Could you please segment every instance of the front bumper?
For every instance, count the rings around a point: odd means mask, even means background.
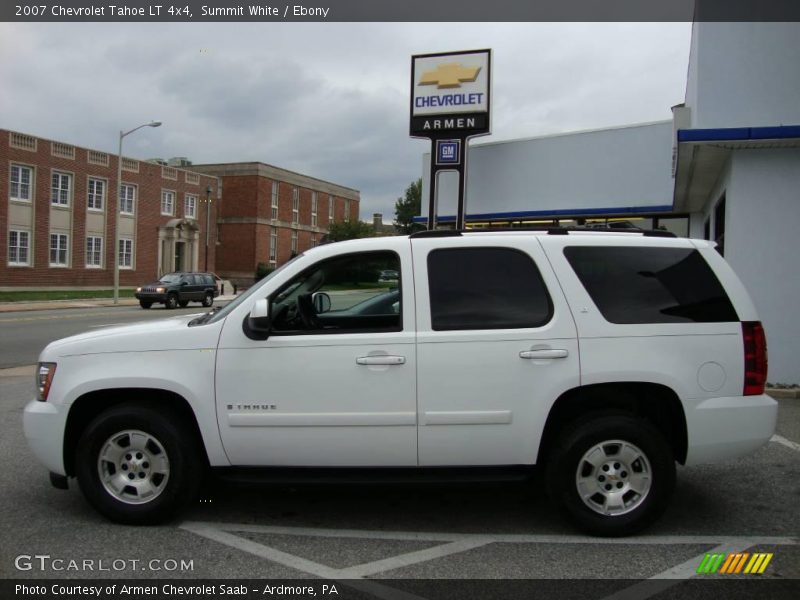
[[[164,294],[158,293],[138,292],[134,294],[138,300],[143,301],[157,303],[165,303],[167,295],[165,292]]]
[[[53,473],[60,475],[66,475],[63,447],[67,411],[65,407],[47,402],[32,400],[25,407],[23,417],[23,428],[29,446],[38,460]]]
[[[685,405],[688,439],[687,465],[715,462],[732,459],[751,454],[770,440],[776,429],[778,403],[766,394],[753,396],[719,397],[698,401],[693,407]]]

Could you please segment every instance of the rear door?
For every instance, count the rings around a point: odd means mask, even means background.
[[[449,244],[441,239],[412,239],[418,321],[418,357],[419,465],[499,465],[535,463],[542,430],[551,405],[561,393],[579,384],[579,364],[575,325],[555,277],[535,236],[500,236],[477,235],[456,238]]]

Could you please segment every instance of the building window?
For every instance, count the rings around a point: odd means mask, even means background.
[[[296,256],[298,249],[298,235],[297,231],[292,231],[291,240],[291,250],[292,256]]]
[[[32,168],[20,165],[11,165],[10,184],[10,191],[9,195],[11,200],[30,202],[31,198]]]
[[[293,193],[292,216],[292,223],[297,224],[299,221],[299,188],[293,188]]]
[[[69,174],[57,172],[53,172],[51,180],[51,204],[58,206],[69,206],[71,182],[71,177]]]
[[[318,205],[317,192],[312,192],[311,203],[311,226],[316,228],[318,219],[317,216],[317,211]]]
[[[334,198],[332,195],[328,195],[328,208],[329,206],[328,216],[329,224],[334,222]]]
[[[106,184],[107,183],[103,180],[91,178],[88,181],[88,192],[87,205],[90,210],[102,211],[104,207]]]
[[[50,234],[50,267],[65,267],[68,263],[68,234]]]
[[[86,268],[98,268],[102,267],[102,254],[103,238],[98,236],[89,236],[85,239],[87,240],[86,251]]]
[[[174,214],[174,207],[175,193],[172,191],[162,190],[161,197],[161,214],[164,215],[170,215],[170,216]]]
[[[120,268],[127,269],[131,269],[133,265],[133,240],[129,238],[119,238],[118,257],[118,263]]]
[[[131,185],[123,184],[120,187],[120,213],[124,214],[133,215],[135,202],[136,190],[135,186]]]
[[[344,213],[344,217],[345,221],[350,219],[350,201],[349,199],[345,199]]]
[[[273,228],[270,235],[270,243],[269,258],[269,262],[273,264],[277,262],[277,242],[278,240],[277,231]]]
[[[187,218],[196,219],[197,211],[197,204],[198,200],[196,195],[185,195],[185,217]]]
[[[726,198],[724,194],[717,204],[714,210],[714,240],[717,244],[717,249],[721,255],[724,255],[725,226],[726,204]]]
[[[12,266],[27,266],[29,262],[30,234],[28,231],[18,230],[9,230],[8,258],[8,264]]]
[[[278,209],[279,207],[279,182],[272,182],[271,199],[271,217],[273,220],[277,220],[279,215]]]

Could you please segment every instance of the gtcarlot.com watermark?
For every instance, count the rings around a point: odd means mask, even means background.
[[[19,571],[60,572],[120,572],[141,571],[164,572],[190,572],[194,570],[194,559],[157,558],[151,559],[122,558],[110,559],[71,559],[42,554],[33,555],[21,554],[14,559],[15,568]]]

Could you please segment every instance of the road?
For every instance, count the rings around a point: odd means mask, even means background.
[[[23,406],[33,394],[33,378],[0,374],[0,490],[0,580],[77,577],[84,580],[107,578],[268,578],[282,580],[306,579],[369,582],[368,597],[395,598],[390,590],[400,585],[422,585],[428,579],[500,579],[593,579],[592,594],[571,597],[608,598],[616,589],[608,585],[632,586],[640,578],[661,577],[660,585],[678,586],[669,597],[686,598],[680,586],[708,579],[695,573],[706,552],[769,552],[775,555],[761,580],[785,587],[749,590],[752,597],[794,598],[800,590],[800,516],[796,508],[800,491],[800,402],[781,400],[778,437],[751,457],[718,465],[679,468],[677,493],[663,518],[641,536],[618,539],[587,538],[573,530],[546,499],[538,484],[415,486],[240,487],[213,485],[175,521],[159,527],[125,527],[108,523],[85,503],[73,479],[68,492],[51,488],[45,471],[26,447],[20,424]],[[62,560],[94,560],[93,568],[64,573],[51,563],[22,570],[18,557],[39,554]],[[434,598],[438,596],[418,589],[414,598]],[[738,575],[737,587],[754,581]],[[176,570],[163,571],[169,560],[175,560]],[[99,571],[101,559],[106,569],[116,560],[113,570]],[[441,598],[474,597],[444,593]],[[563,597],[557,588],[551,597]]]
[[[49,342],[104,326],[134,323],[149,320],[168,318],[184,314],[200,313],[206,310],[198,304],[194,304],[184,309],[167,310],[158,306],[146,311],[137,306],[127,306],[10,312],[0,313],[0,369],[37,363],[39,353]]]

